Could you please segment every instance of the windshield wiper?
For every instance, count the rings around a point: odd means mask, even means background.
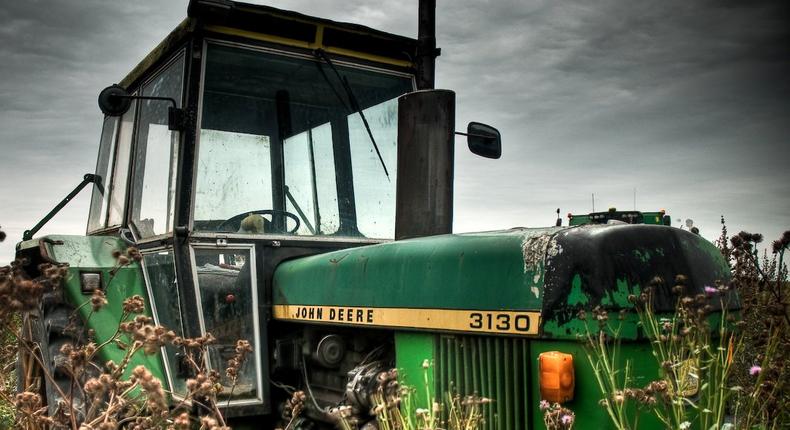
[[[390,180],[387,168],[367,120],[359,104],[358,100],[355,96],[349,83],[346,77],[342,76],[334,65],[327,53],[322,49],[318,49],[314,51],[316,57],[324,61],[334,72],[341,83],[351,105],[352,113],[359,113],[365,128],[383,169],[388,181]],[[326,75],[322,73],[325,79],[334,90],[334,86],[332,86],[330,81]]]

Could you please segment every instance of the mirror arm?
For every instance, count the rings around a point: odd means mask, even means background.
[[[155,100],[166,101],[171,103],[173,108],[177,108],[177,104],[176,100],[170,97],[147,96],[131,95],[122,95],[114,94],[109,97],[112,98],[116,98],[136,100]]]
[[[496,139],[496,137],[489,135],[484,135],[471,133],[467,133],[458,131],[454,131],[455,134],[470,137],[477,137],[485,139]]]
[[[185,118],[184,109],[178,108],[176,100],[170,97],[147,96],[114,94],[109,97],[112,98],[116,98],[134,100],[145,100],[164,101],[168,102],[172,105],[168,110],[168,129],[172,131],[182,131],[185,127]]]

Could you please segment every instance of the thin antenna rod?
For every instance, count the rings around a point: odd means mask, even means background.
[[[633,191],[633,210],[636,211],[636,189],[634,186]]]
[[[594,193],[592,193],[592,212],[595,212],[595,200]]]

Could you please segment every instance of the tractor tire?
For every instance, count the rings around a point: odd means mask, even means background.
[[[73,414],[78,424],[85,420],[85,400],[82,388],[89,377],[96,374],[96,367],[89,362],[87,369],[79,375],[72,375],[68,365],[68,357],[61,352],[64,346],[69,345],[76,349],[82,346],[88,337],[81,319],[73,307],[63,300],[52,295],[56,293],[45,293],[38,311],[29,313],[23,318],[21,339],[27,346],[20,349],[20,355],[17,364],[17,388],[19,392],[30,391],[39,394],[48,409],[48,416],[53,417]]]

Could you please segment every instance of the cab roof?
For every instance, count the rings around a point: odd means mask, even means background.
[[[128,89],[135,87],[146,71],[157,65],[185,43],[194,33],[219,38],[284,46],[305,50],[322,49],[335,56],[347,57],[412,70],[417,48],[416,39],[379,31],[363,25],[333,21],[267,6],[224,0],[191,0],[188,7],[188,16],[121,81],[120,85]]]

